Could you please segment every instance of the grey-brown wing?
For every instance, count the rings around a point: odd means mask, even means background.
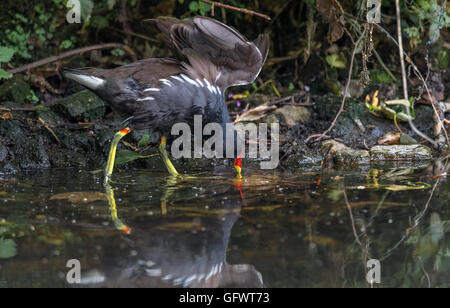
[[[183,59],[188,61],[182,65],[188,74],[194,77],[206,78],[211,82],[223,88],[231,86],[251,83],[256,79],[267,57],[269,46],[268,35],[260,35],[255,42],[250,42],[241,34],[233,28],[213,19],[205,17],[196,17],[191,20],[179,20],[172,18],[159,18],[151,20],[161,32],[169,46]]]
[[[112,69],[102,69],[94,68],[84,69],[83,73],[106,79],[112,78],[119,79],[123,79],[132,78],[140,84],[147,86],[154,86],[158,85],[160,79],[162,79],[182,73],[179,61],[168,58],[150,58],[134,62],[128,65],[122,66]]]

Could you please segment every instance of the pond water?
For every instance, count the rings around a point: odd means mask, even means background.
[[[450,287],[450,247],[449,243],[450,217],[449,200],[450,184],[445,177],[443,161],[432,165],[378,166],[352,171],[275,171],[246,170],[243,180],[234,179],[232,170],[212,176],[205,173],[177,180],[167,177],[165,173],[142,170],[128,170],[115,173],[110,187],[102,187],[102,175],[83,170],[47,170],[0,176],[0,287],[98,287],[102,286],[141,287]],[[367,283],[366,276],[371,268],[366,265],[369,259],[379,259],[381,283]],[[81,284],[69,284],[77,275],[72,270],[78,265],[68,260],[78,260],[81,268]],[[369,277],[378,278],[376,271],[371,271]]]

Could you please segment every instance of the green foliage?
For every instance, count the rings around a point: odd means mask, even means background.
[[[434,42],[439,38],[440,34],[439,29],[450,26],[450,18],[449,11],[439,4],[437,0],[414,0],[408,7],[408,17],[409,21],[408,26],[404,28],[405,33],[411,41],[411,47],[415,47],[422,42],[423,37],[428,29],[427,37],[428,36],[427,41]]]
[[[0,46],[4,46],[15,50],[14,67],[28,62],[32,58],[40,58],[58,53],[56,49],[46,48],[54,46],[62,50],[72,49],[78,47],[81,39],[78,32],[75,36],[75,31],[81,30],[76,24],[70,25],[65,22],[65,16],[70,8],[65,6],[69,0],[59,0],[45,1],[31,0],[26,4],[19,8],[13,7],[11,3],[9,10],[8,5],[10,0],[6,0],[6,6],[7,10],[0,12],[1,17],[5,20],[8,20],[0,36]],[[101,0],[97,1],[89,0],[80,0],[81,16],[83,23],[83,29],[93,28],[95,30],[107,28],[112,23],[117,22],[117,0]],[[95,8],[101,9],[107,8],[107,14],[95,14]],[[130,6],[136,6],[136,1],[130,1]],[[84,33],[89,34],[89,30]]]
[[[0,65],[3,63],[10,62],[13,57],[15,52],[14,49],[6,47],[0,47]],[[0,80],[3,79],[8,79],[12,77],[12,75],[7,73],[6,72],[6,71],[0,68]]]
[[[73,38],[72,36],[70,40],[66,40],[62,41],[59,47],[61,49],[69,49],[73,47],[74,45],[74,39],[75,41],[74,37]]]
[[[128,150],[118,150],[116,156],[115,165],[118,166],[122,165],[129,162],[139,159],[143,159],[151,157],[149,156],[144,156],[136,152]]]
[[[450,61],[450,52],[446,49],[441,49],[438,53],[437,57],[438,67],[444,69],[449,67]]]
[[[124,50],[120,48],[115,48],[117,49],[113,49],[111,52],[112,55],[115,56],[119,57],[124,55],[125,54]]]
[[[191,15],[195,15],[200,14],[203,16],[204,16],[211,11],[211,5],[205,3],[200,1],[191,1],[189,5],[189,10]]]
[[[78,0],[80,1],[81,11],[81,16],[82,20],[86,23],[89,22],[94,6],[94,2],[91,0]],[[109,7],[109,2],[108,5]]]
[[[346,63],[347,63],[345,56],[341,53],[337,54],[336,52],[336,54],[332,54],[326,57],[326,60],[329,65],[334,68],[337,68],[342,69],[346,67]]]
[[[375,83],[381,84],[385,84],[392,83],[393,81],[386,71],[375,70],[371,70],[370,73],[371,81]]]
[[[150,138],[150,135],[148,134],[144,134],[138,143],[138,147],[140,148],[146,146]]]
[[[116,3],[116,0],[107,0],[108,9],[111,10],[113,9]]]
[[[5,63],[11,61],[12,58],[15,52],[14,49],[5,47],[0,47],[0,63]]]

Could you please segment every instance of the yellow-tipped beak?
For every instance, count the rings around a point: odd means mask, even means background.
[[[234,162],[234,166],[237,173],[237,178],[242,178],[241,172],[242,170],[242,165],[241,158],[239,158]]]

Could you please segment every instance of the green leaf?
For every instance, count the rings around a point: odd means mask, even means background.
[[[12,74],[5,73],[7,72],[2,69],[0,69],[0,80],[3,79],[10,79],[12,76]]]
[[[116,155],[115,164],[117,166],[122,165],[129,162],[139,159],[151,157],[152,156],[143,156],[136,152],[128,150],[119,150]]]
[[[448,50],[442,49],[438,52],[438,56],[437,58],[439,67],[444,69],[449,67],[450,61],[450,53]]]
[[[370,76],[371,80],[375,83],[384,84],[392,83],[393,81],[389,75],[384,71],[376,70],[371,70],[370,72]]]
[[[346,67],[346,59],[344,55],[340,54],[333,54],[326,57],[326,59],[327,63],[332,67],[342,69]]]
[[[117,0],[107,0],[108,9],[111,10],[114,8],[116,1]]]
[[[61,49],[68,49],[72,47],[73,45],[72,41],[68,40],[63,40],[65,41],[62,41],[59,47]]]
[[[205,14],[211,11],[211,5],[209,4],[205,4],[207,3],[200,2],[199,5],[199,9],[200,13],[202,16],[207,15]]]
[[[144,134],[138,143],[138,147],[140,148],[146,146],[150,138],[150,135],[149,134],[145,134],[145,136]]]
[[[288,91],[293,91],[295,88],[294,84],[292,83],[293,82],[289,83],[288,89],[290,90]]]
[[[192,12],[197,12],[199,9],[199,3],[196,1],[192,1],[189,5],[189,10]]]
[[[118,48],[114,49],[111,52],[112,55],[115,56],[119,57],[124,55],[125,53],[122,49]]]
[[[0,47],[0,63],[2,63],[9,62],[12,58],[15,52],[15,50],[11,48],[5,47]]]
[[[0,259],[8,259],[13,257],[16,256],[17,251],[16,250],[16,245],[13,239],[0,239]]]
[[[91,16],[92,10],[93,10],[94,4],[92,1],[93,0],[78,0],[80,1],[81,11],[81,16],[84,22],[88,22]]]

